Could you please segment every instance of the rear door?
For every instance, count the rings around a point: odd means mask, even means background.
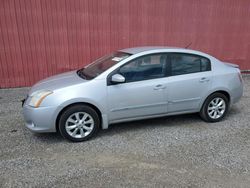
[[[200,106],[201,100],[204,96],[206,96],[211,87],[212,82],[212,78],[211,65],[210,60],[204,57],[196,55],[191,54],[179,53],[172,53],[170,56],[170,74],[168,78],[167,84],[167,88],[165,91],[165,95],[168,99],[168,113],[174,113],[197,110]]]

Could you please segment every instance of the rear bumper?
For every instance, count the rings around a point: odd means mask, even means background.
[[[44,107],[34,108],[25,104],[23,106],[23,113],[26,127],[32,131],[33,132],[56,132],[56,118],[54,114],[55,114],[57,108],[55,107]]]
[[[235,88],[232,92],[232,104],[233,104],[239,101],[243,95],[243,84],[239,84],[241,85],[237,85],[239,86]]]

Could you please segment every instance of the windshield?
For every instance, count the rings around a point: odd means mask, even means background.
[[[77,71],[77,74],[81,77],[85,79],[92,79],[96,77],[114,65],[121,61],[130,56],[130,54],[122,52],[115,52],[109,55],[105,56],[104,56],[98,59],[91,64]]]

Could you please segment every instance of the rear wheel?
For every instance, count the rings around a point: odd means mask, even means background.
[[[77,142],[84,141],[90,138],[98,131],[100,124],[100,120],[98,115],[96,111],[90,107],[86,105],[74,105],[65,110],[62,114],[59,121],[59,130],[62,136],[67,139]]]
[[[220,93],[214,93],[209,96],[204,103],[202,108],[200,112],[200,116],[203,117],[201,118],[208,122],[217,122],[223,119],[227,112],[229,103],[228,99],[224,94]]]

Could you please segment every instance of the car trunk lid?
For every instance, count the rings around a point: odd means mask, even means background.
[[[225,62],[223,62],[224,64],[231,67],[238,68],[239,70],[239,65],[231,63]]]

